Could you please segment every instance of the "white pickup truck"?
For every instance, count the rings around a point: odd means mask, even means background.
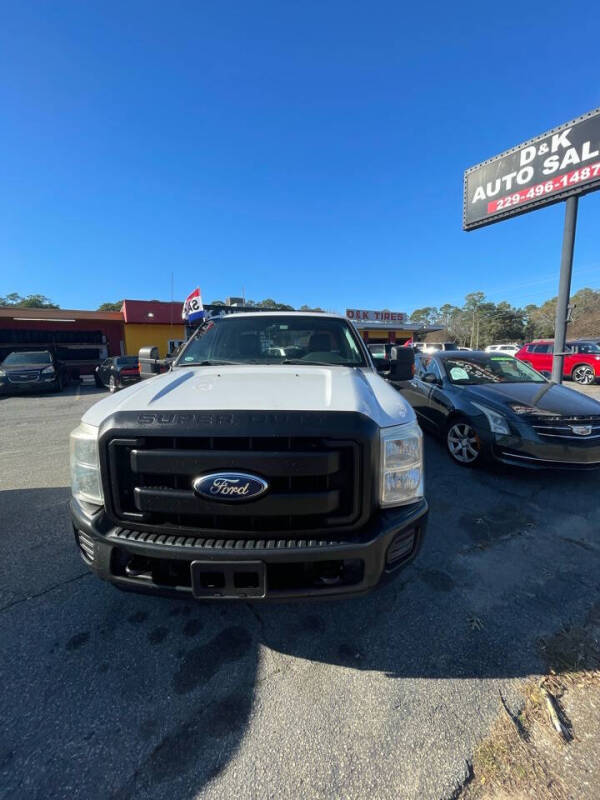
[[[424,535],[428,509],[424,496],[422,436],[411,407],[375,369],[369,352],[352,324],[337,315],[259,312],[228,315],[200,327],[167,370],[92,405],[71,435],[72,524],[81,555],[95,574],[126,590],[193,596],[200,599],[285,599],[362,594],[415,557]],[[158,362],[141,361],[143,371],[159,372]]]

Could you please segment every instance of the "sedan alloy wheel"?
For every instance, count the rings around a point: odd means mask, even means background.
[[[450,454],[454,460],[463,465],[474,464],[479,458],[481,454],[481,443],[478,435],[471,425],[465,421],[458,421],[449,427],[447,434],[447,447]]]

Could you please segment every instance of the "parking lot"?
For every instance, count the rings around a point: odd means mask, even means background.
[[[499,689],[512,712],[521,704],[520,683],[541,670],[538,640],[567,624],[582,622],[596,601],[600,584],[600,473],[467,470],[452,464],[438,442],[426,436],[427,494],[431,509],[427,539],[418,560],[394,581],[365,598],[320,604],[207,604],[121,593],[91,575],[79,557],[69,525],[68,435],[86,408],[106,393],[83,384],[56,396],[0,398],[0,526],[4,553],[0,563],[0,671],[3,691],[0,739],[0,798],[338,798],[400,798],[430,800],[454,797],[469,774],[473,750],[500,713]],[[600,397],[600,388],[586,390]]]

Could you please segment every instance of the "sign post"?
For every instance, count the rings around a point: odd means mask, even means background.
[[[560,272],[559,293],[556,312],[552,381],[562,383],[568,306],[569,302],[578,201],[579,196],[600,189],[600,109],[596,109],[465,171],[464,179],[463,230],[470,231],[566,199],[565,221]]]
[[[552,375],[552,380],[557,383],[562,383],[568,311],[571,281],[578,203],[578,196],[570,196],[566,202],[566,207],[561,260],[559,284],[559,292],[557,300]]]

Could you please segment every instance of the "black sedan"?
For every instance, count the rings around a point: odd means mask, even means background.
[[[140,379],[137,356],[120,356],[105,359],[95,370],[95,382],[98,387],[107,387],[111,393],[131,384],[138,382]]]
[[[401,392],[412,404],[423,427],[442,437],[450,455],[459,465],[472,466],[486,460],[494,459],[505,463],[536,467],[565,467],[600,468],[600,403],[579,392],[551,382],[527,364],[505,354],[460,351],[418,355],[415,362],[415,376]]]

